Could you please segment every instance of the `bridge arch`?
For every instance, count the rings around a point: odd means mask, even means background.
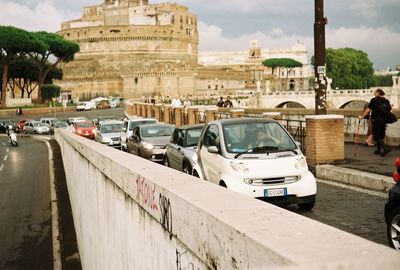
[[[289,108],[306,108],[306,106],[296,101],[286,101],[282,102],[275,106],[275,108],[284,108],[285,106]]]
[[[353,100],[348,100],[341,104],[342,105],[337,106],[337,108],[342,109],[347,108],[345,107],[354,108],[364,108],[365,105],[369,103],[370,102],[365,100],[359,99],[351,99]]]

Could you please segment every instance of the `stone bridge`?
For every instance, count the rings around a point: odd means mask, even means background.
[[[315,91],[298,91],[294,92],[283,91],[279,92],[273,92],[257,97],[253,101],[253,105],[264,108],[281,108],[290,103],[295,103],[305,108],[315,108]],[[332,90],[327,92],[327,98],[328,108],[335,109],[345,108],[348,105],[354,102],[368,102],[372,99],[374,91],[378,88],[373,88],[369,89],[343,90]],[[394,108],[398,109],[400,102],[400,87],[381,87],[385,92],[387,97]]]

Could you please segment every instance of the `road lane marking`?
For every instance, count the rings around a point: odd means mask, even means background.
[[[3,170],[4,166],[4,165],[3,163],[0,167],[0,172]]]
[[[5,155],[3,160],[6,161],[8,159],[8,155]]]
[[[7,145],[3,142],[2,145],[5,146]]]
[[[8,154],[10,150],[9,149],[8,147],[6,150],[6,151]]]

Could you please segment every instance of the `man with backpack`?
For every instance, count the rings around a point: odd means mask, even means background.
[[[392,109],[389,101],[384,97],[385,93],[382,89],[377,89],[374,93],[375,98],[372,98],[368,106],[365,110],[362,115],[358,116],[360,120],[366,117],[371,113],[373,134],[374,139],[376,143],[377,149],[374,153],[379,155],[384,156],[392,150],[384,144],[384,140],[386,131],[386,119],[388,115]]]

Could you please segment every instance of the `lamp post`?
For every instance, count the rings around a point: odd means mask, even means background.
[[[315,13],[314,34],[314,38],[315,72],[315,86],[314,84],[315,92],[315,114],[319,115],[323,114],[327,114],[326,90],[327,88],[326,70],[325,47],[325,26],[327,23],[327,19],[324,15],[324,0],[315,0]]]

